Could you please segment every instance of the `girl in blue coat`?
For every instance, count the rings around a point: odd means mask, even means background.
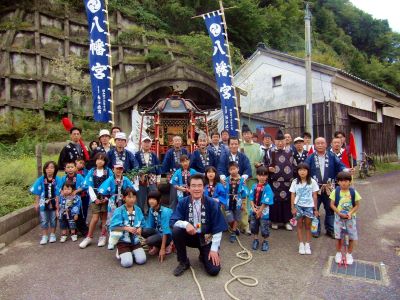
[[[105,196],[108,200],[108,204],[107,223],[108,225],[115,209],[123,205],[124,203],[123,195],[125,190],[129,188],[134,189],[133,184],[130,179],[125,176],[123,176],[124,168],[122,163],[117,163],[119,164],[114,165],[114,176],[109,178],[101,184],[98,190],[99,194]]]
[[[113,177],[113,172],[107,166],[107,157],[105,153],[99,152],[94,156],[96,167],[91,169],[88,173],[85,179],[84,184],[84,188],[88,189],[91,203],[90,205],[92,214],[89,226],[89,230],[87,236],[80,244],[80,248],[85,248],[92,242],[94,231],[99,219],[101,219],[102,227],[102,233],[98,241],[98,246],[100,247],[105,246],[106,242],[106,227],[105,227],[107,219],[108,207],[107,199],[99,193],[99,189],[102,184],[108,179]]]
[[[30,192],[35,195],[35,210],[40,213],[40,220],[42,232],[42,237],[40,242],[41,246],[45,244],[49,241],[48,232],[50,226],[50,243],[56,242],[56,237],[55,233],[56,227],[56,211],[58,208],[58,203],[59,191],[61,182],[60,178],[56,176],[58,171],[58,165],[53,161],[47,161],[43,167],[43,173],[44,175],[38,178],[30,189]]]
[[[226,191],[224,186],[220,183],[220,179],[217,172],[216,168],[212,166],[210,166],[205,169],[205,182],[204,195],[212,198],[221,205],[226,205]]]
[[[127,188],[123,194],[125,204],[115,209],[110,222],[110,236],[113,236],[115,231],[120,233],[120,237],[117,243],[117,257],[119,257],[121,261],[121,266],[127,268],[133,266],[133,260],[135,260],[136,264],[144,264],[146,261],[146,255],[141,245],[139,238],[142,232],[142,228],[144,220],[143,214],[140,208],[136,204],[136,191],[132,188]]]

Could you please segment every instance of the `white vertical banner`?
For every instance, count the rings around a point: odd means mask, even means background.
[[[136,106],[132,109],[131,114],[131,120],[132,130],[128,138],[128,142],[127,147],[128,150],[134,153],[140,150],[139,147],[140,130],[142,117],[138,111]],[[143,128],[144,132],[146,128]]]
[[[207,120],[210,121],[217,121],[218,123],[218,130],[219,134],[223,129],[224,131],[224,115],[222,110],[213,110],[215,111],[211,111],[209,115],[207,116]]]

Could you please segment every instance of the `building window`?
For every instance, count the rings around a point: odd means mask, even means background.
[[[378,104],[376,109],[377,115],[377,122],[382,123],[383,121],[383,115],[382,106],[379,105],[378,107]]]
[[[273,87],[277,87],[282,85],[281,79],[281,75],[273,77],[272,78],[272,83]]]

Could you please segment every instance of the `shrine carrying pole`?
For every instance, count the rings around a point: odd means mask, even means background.
[[[110,78],[109,76],[110,84],[110,109],[109,113],[111,114],[111,119],[110,123],[114,126],[115,122],[114,95],[113,90],[114,87],[113,80],[113,74],[112,55],[112,51],[110,33],[109,15],[108,10],[108,0],[105,0],[105,6],[106,22],[105,22],[107,26],[107,42],[109,49],[108,59],[110,71]]]

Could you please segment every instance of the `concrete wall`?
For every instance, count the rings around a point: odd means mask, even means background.
[[[242,111],[246,113],[256,113],[292,107],[305,104],[306,100],[305,75],[305,71],[304,67],[295,65],[284,61],[269,57],[263,54],[257,54],[235,76],[234,81],[235,85],[248,92],[248,96],[241,96],[241,103]],[[313,71],[313,102],[318,103],[323,102],[325,97],[326,101],[332,97],[331,76]],[[281,86],[273,87],[272,77],[281,76]]]
[[[349,106],[350,106],[364,110],[371,111],[375,111],[374,98],[367,94],[362,93],[337,85],[333,85],[333,93],[335,102]]]
[[[38,214],[35,210],[33,205],[28,207],[20,209],[0,218],[0,245],[3,244],[7,245],[12,242],[19,237],[26,233],[39,224]]]

